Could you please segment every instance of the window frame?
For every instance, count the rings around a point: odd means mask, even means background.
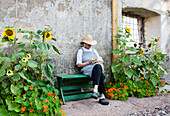
[[[141,43],[141,47],[144,48],[146,47],[146,42],[145,35],[144,31],[145,33],[144,27],[145,29],[144,25],[145,21],[145,18],[139,15],[131,13],[132,12],[122,12],[122,18],[124,16],[132,18],[138,18],[136,19],[141,21],[140,22],[141,28],[139,29],[141,34],[139,40],[140,43],[139,44]],[[122,25],[124,23],[122,19]]]

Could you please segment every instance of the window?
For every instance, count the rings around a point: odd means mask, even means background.
[[[129,40],[131,39],[135,41],[136,41],[137,47],[137,48],[141,48],[141,47],[145,48],[145,44],[144,31],[144,18],[138,15],[131,14],[126,12],[123,12],[122,25],[123,28],[127,28],[126,27],[130,28],[131,32],[131,36],[132,35],[129,39]],[[129,42],[127,46],[134,46],[134,42]]]

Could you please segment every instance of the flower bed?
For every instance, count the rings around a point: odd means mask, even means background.
[[[138,44],[134,41],[131,39],[130,41],[126,40],[131,36],[129,27],[124,30],[119,30],[119,34],[115,36],[118,40],[119,49],[115,49],[110,53],[117,54],[118,54],[119,58],[119,60],[115,62],[114,61],[108,69],[109,70],[110,69],[111,70],[113,74],[113,78],[112,78],[110,83],[106,83],[105,86],[107,90],[106,92],[106,96],[111,99],[126,100],[128,100],[129,95],[130,96],[136,96],[141,98],[143,97],[147,97],[156,95],[158,93],[160,85],[159,86],[160,79],[160,75],[165,74],[166,74],[166,71],[162,68],[162,64],[164,64],[164,59],[166,55],[162,53],[160,49],[158,47],[158,42],[160,37],[156,38],[152,38],[152,40],[149,40],[149,45],[144,49],[139,43],[139,49],[136,49],[136,48]],[[134,47],[130,46],[132,47],[127,46],[127,42],[132,42],[134,43]],[[161,92],[164,93],[169,93],[167,92],[169,91],[165,90]],[[127,53],[135,54],[131,55]],[[150,51],[150,54],[146,54],[149,53]]]
[[[46,41],[52,40],[56,42],[56,38],[52,38],[51,31],[45,27],[44,31],[38,30],[36,33],[32,31],[25,31],[20,29],[16,32],[24,34],[22,38],[21,42],[18,42],[19,38],[15,38],[15,33],[14,28],[10,27],[6,27],[2,35],[3,36],[1,42],[4,43],[8,43],[12,48],[12,54],[8,53],[4,53],[3,48],[0,49],[1,53],[0,54],[0,108],[0,115],[13,115],[11,116],[19,115],[24,116],[28,115],[31,116],[52,115],[63,116],[66,114],[62,112],[61,106],[62,104],[58,96],[58,90],[54,88],[53,75],[54,77],[54,65],[45,61],[50,58],[48,52],[51,48],[59,54],[61,54],[57,48]],[[27,43],[22,42],[24,41],[28,41]],[[1,47],[3,47],[3,44],[0,44]]]

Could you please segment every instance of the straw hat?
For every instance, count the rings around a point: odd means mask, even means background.
[[[93,40],[93,39],[91,35],[87,35],[83,38],[85,39],[81,42],[79,43],[81,44],[86,43],[92,45],[96,45],[97,43],[97,41]]]

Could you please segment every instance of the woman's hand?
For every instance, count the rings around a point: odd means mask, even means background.
[[[97,59],[93,61],[96,63],[100,62],[103,63],[103,62],[104,61]]]
[[[88,64],[91,64],[94,60],[92,57],[88,62]]]

